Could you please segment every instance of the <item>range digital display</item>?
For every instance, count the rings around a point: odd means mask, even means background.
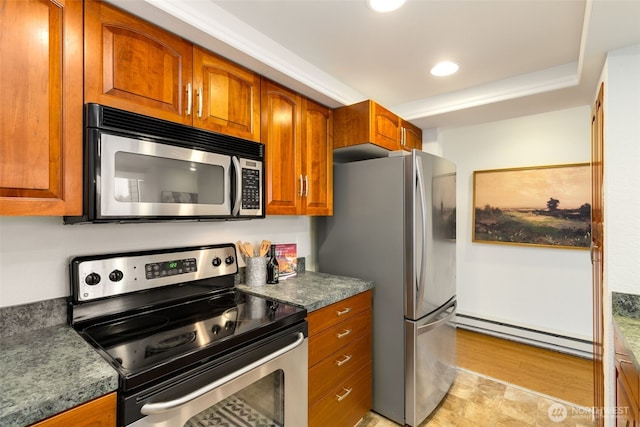
[[[152,279],[194,272],[198,271],[197,270],[196,258],[188,258],[190,259],[174,260],[165,262],[145,264],[146,279]]]

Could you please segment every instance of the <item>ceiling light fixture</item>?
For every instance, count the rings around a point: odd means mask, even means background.
[[[404,4],[406,0],[367,0],[369,7],[375,11],[380,12],[389,12],[395,10],[399,8]]]
[[[456,63],[448,61],[437,63],[430,71],[432,75],[437,76],[448,76],[453,74],[458,71],[459,67]]]

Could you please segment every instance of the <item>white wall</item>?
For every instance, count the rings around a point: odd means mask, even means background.
[[[274,216],[263,219],[244,221],[188,223],[104,224],[63,225],[61,217],[0,217],[0,307],[17,305],[60,297],[69,296],[68,261],[73,256],[124,251],[176,247],[205,244],[234,242],[239,240],[257,243],[263,239],[268,239],[275,243],[297,243],[298,256],[306,257],[306,268],[312,270],[315,262],[312,252],[311,221],[309,217]]]
[[[604,149],[605,255],[605,282],[608,290],[636,294],[640,294],[640,96],[640,44],[632,47],[611,52],[607,58],[604,97],[604,137],[605,145]]]
[[[443,156],[457,163],[457,226],[458,260],[457,276],[459,313],[587,340],[592,338],[592,312],[590,259],[588,250],[579,250],[478,243],[471,243],[473,194],[472,187],[473,171],[519,167],[581,163],[590,161],[590,106],[585,106],[566,110],[467,127],[440,130],[438,137]]]
[[[620,292],[640,295],[640,108],[640,45],[609,52],[603,71],[604,91],[604,181],[603,185],[604,203],[604,318],[605,322],[604,353],[605,391],[606,406],[610,408],[615,407],[615,376],[613,338],[613,326],[611,314],[611,292]],[[605,426],[614,425],[614,419],[607,419]]]

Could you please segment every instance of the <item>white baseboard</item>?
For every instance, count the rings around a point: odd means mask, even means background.
[[[585,358],[592,359],[593,343],[590,341],[551,333],[499,322],[461,314],[457,314],[456,319],[458,328],[470,330],[505,339],[523,343],[556,351],[573,355]]]

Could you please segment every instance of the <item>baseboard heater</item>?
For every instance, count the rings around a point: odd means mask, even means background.
[[[496,321],[489,320],[458,313],[456,317],[458,328],[478,332],[497,337],[573,355],[585,358],[592,359],[593,343],[590,341],[537,330]]]

